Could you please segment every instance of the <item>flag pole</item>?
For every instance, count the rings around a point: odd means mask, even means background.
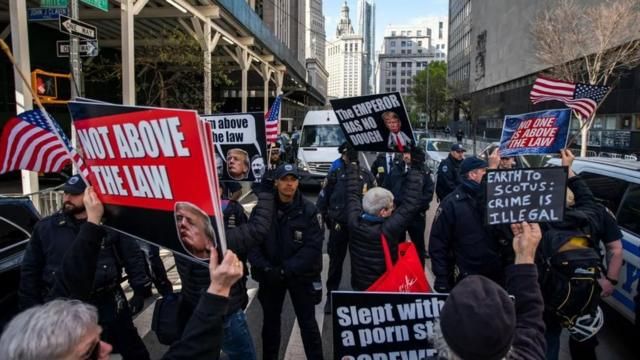
[[[30,81],[26,77],[19,67],[11,51],[6,43],[3,39],[0,39],[0,47],[9,59],[12,64],[26,86],[29,90],[38,108],[42,113],[47,121],[49,126],[54,134],[62,144],[71,161],[76,167],[79,174],[86,184],[90,184],[82,172],[80,166],[75,160],[73,156],[58,132],[54,122],[49,115],[42,104],[38,96],[33,89]]]

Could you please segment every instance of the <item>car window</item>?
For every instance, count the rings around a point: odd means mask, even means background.
[[[0,252],[2,252],[9,249],[13,246],[22,242],[29,239],[30,234],[17,226],[10,221],[0,216]]]
[[[617,213],[623,196],[629,184],[629,183],[623,180],[599,174],[588,172],[583,172],[579,174],[586,182],[597,200],[610,209],[614,214]]]
[[[640,236],[640,185],[632,185],[623,200],[617,217],[619,226],[624,229]]]
[[[427,151],[435,151],[446,152],[450,151],[451,147],[452,147],[453,143],[449,141],[432,140],[428,142],[427,147]]]
[[[339,147],[345,140],[344,134],[339,125],[308,125],[303,128],[300,143],[300,147]]]

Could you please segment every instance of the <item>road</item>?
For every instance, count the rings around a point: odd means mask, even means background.
[[[599,336],[601,344],[598,348],[598,354],[600,359],[615,360],[637,359],[633,354],[631,325],[611,311],[605,308],[605,325]],[[282,338],[280,354],[280,359],[304,359],[304,353],[298,328],[290,299],[287,295],[282,314]],[[262,309],[256,297],[257,289],[257,283],[249,279],[248,289],[250,300],[246,312],[249,325],[259,358],[262,358],[261,353],[262,342],[260,336],[262,325]],[[154,333],[150,329],[151,319],[153,312],[153,299],[148,299],[144,311],[136,317],[135,323],[150,351],[153,358],[159,358],[166,351],[166,347],[158,343]],[[332,359],[332,331],[331,316],[325,316],[323,312],[324,298],[322,303],[316,306],[316,318],[321,329],[324,355],[326,359]],[[170,254],[163,252],[163,257],[169,271],[169,276],[177,290],[181,286]],[[341,285],[341,289],[350,290],[349,282],[350,276],[350,263],[347,257],[344,267],[344,274]],[[560,360],[570,360],[567,343],[568,339],[566,332],[563,336]],[[323,270],[322,274],[323,284],[326,278],[328,266],[328,258],[325,241],[323,252]],[[317,189],[305,190],[305,196],[315,202]],[[436,206],[434,201],[428,213],[428,222],[432,221]],[[326,239],[328,239],[328,232],[326,232]]]

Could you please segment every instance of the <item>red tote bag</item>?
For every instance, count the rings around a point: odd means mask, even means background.
[[[398,259],[395,265],[392,262],[389,248],[385,234],[381,234],[381,241],[384,253],[386,268],[386,272],[367,289],[367,291],[374,292],[431,292],[424,270],[421,264],[414,243],[407,241],[398,244]]]

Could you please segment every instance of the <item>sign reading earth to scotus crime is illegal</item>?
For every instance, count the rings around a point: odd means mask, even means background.
[[[486,220],[488,225],[517,223],[525,221],[530,222],[557,222],[563,220],[565,204],[567,173],[567,167],[551,167],[549,168],[537,168],[502,170],[488,170],[486,177]]]

